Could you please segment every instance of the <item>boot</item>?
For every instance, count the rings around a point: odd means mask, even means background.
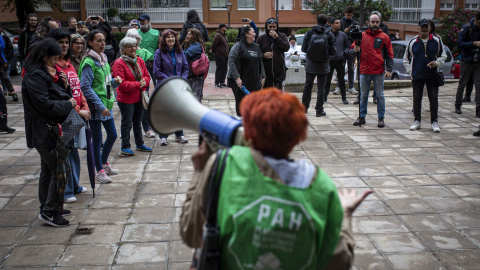
[[[455,113],[458,114],[462,114],[461,107],[461,105],[455,105]]]
[[[355,126],[363,125],[366,124],[365,117],[358,117],[358,119],[352,124]]]
[[[5,132],[10,134],[11,133],[15,132],[15,129],[13,129],[7,126],[7,118],[6,114],[4,114],[0,112],[0,132]]]
[[[462,100],[462,102],[471,102],[471,100],[470,96],[465,96]]]

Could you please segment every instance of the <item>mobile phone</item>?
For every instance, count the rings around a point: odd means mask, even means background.
[[[99,20],[99,17],[97,16],[93,17],[91,17],[91,20]]]
[[[241,21],[244,22],[248,22],[248,19],[246,18],[242,18]]]
[[[111,94],[110,90],[111,86],[109,85],[107,85],[107,90],[106,88],[107,92],[107,99],[109,100],[111,98]]]

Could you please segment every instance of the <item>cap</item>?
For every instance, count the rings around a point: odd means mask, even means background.
[[[150,16],[147,14],[143,14],[139,16],[138,20],[150,20]]]
[[[228,28],[228,26],[226,24],[222,23],[220,25],[219,23],[219,28],[223,28],[224,27]]]
[[[78,20],[77,25],[81,25],[85,26],[87,24],[83,21],[79,21]]]
[[[418,26],[427,25],[429,25],[429,21],[426,19],[424,18],[420,20],[418,24]]]

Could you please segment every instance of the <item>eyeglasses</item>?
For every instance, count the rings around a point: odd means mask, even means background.
[[[132,27],[138,27],[138,24],[131,24]]]

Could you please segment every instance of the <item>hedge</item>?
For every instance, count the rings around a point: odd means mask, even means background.
[[[211,47],[212,43],[213,42],[207,42],[205,43],[206,51],[207,53],[208,51],[208,57],[210,61],[214,61],[214,57],[213,53],[210,52]],[[230,50],[233,47],[234,43],[228,43]]]

